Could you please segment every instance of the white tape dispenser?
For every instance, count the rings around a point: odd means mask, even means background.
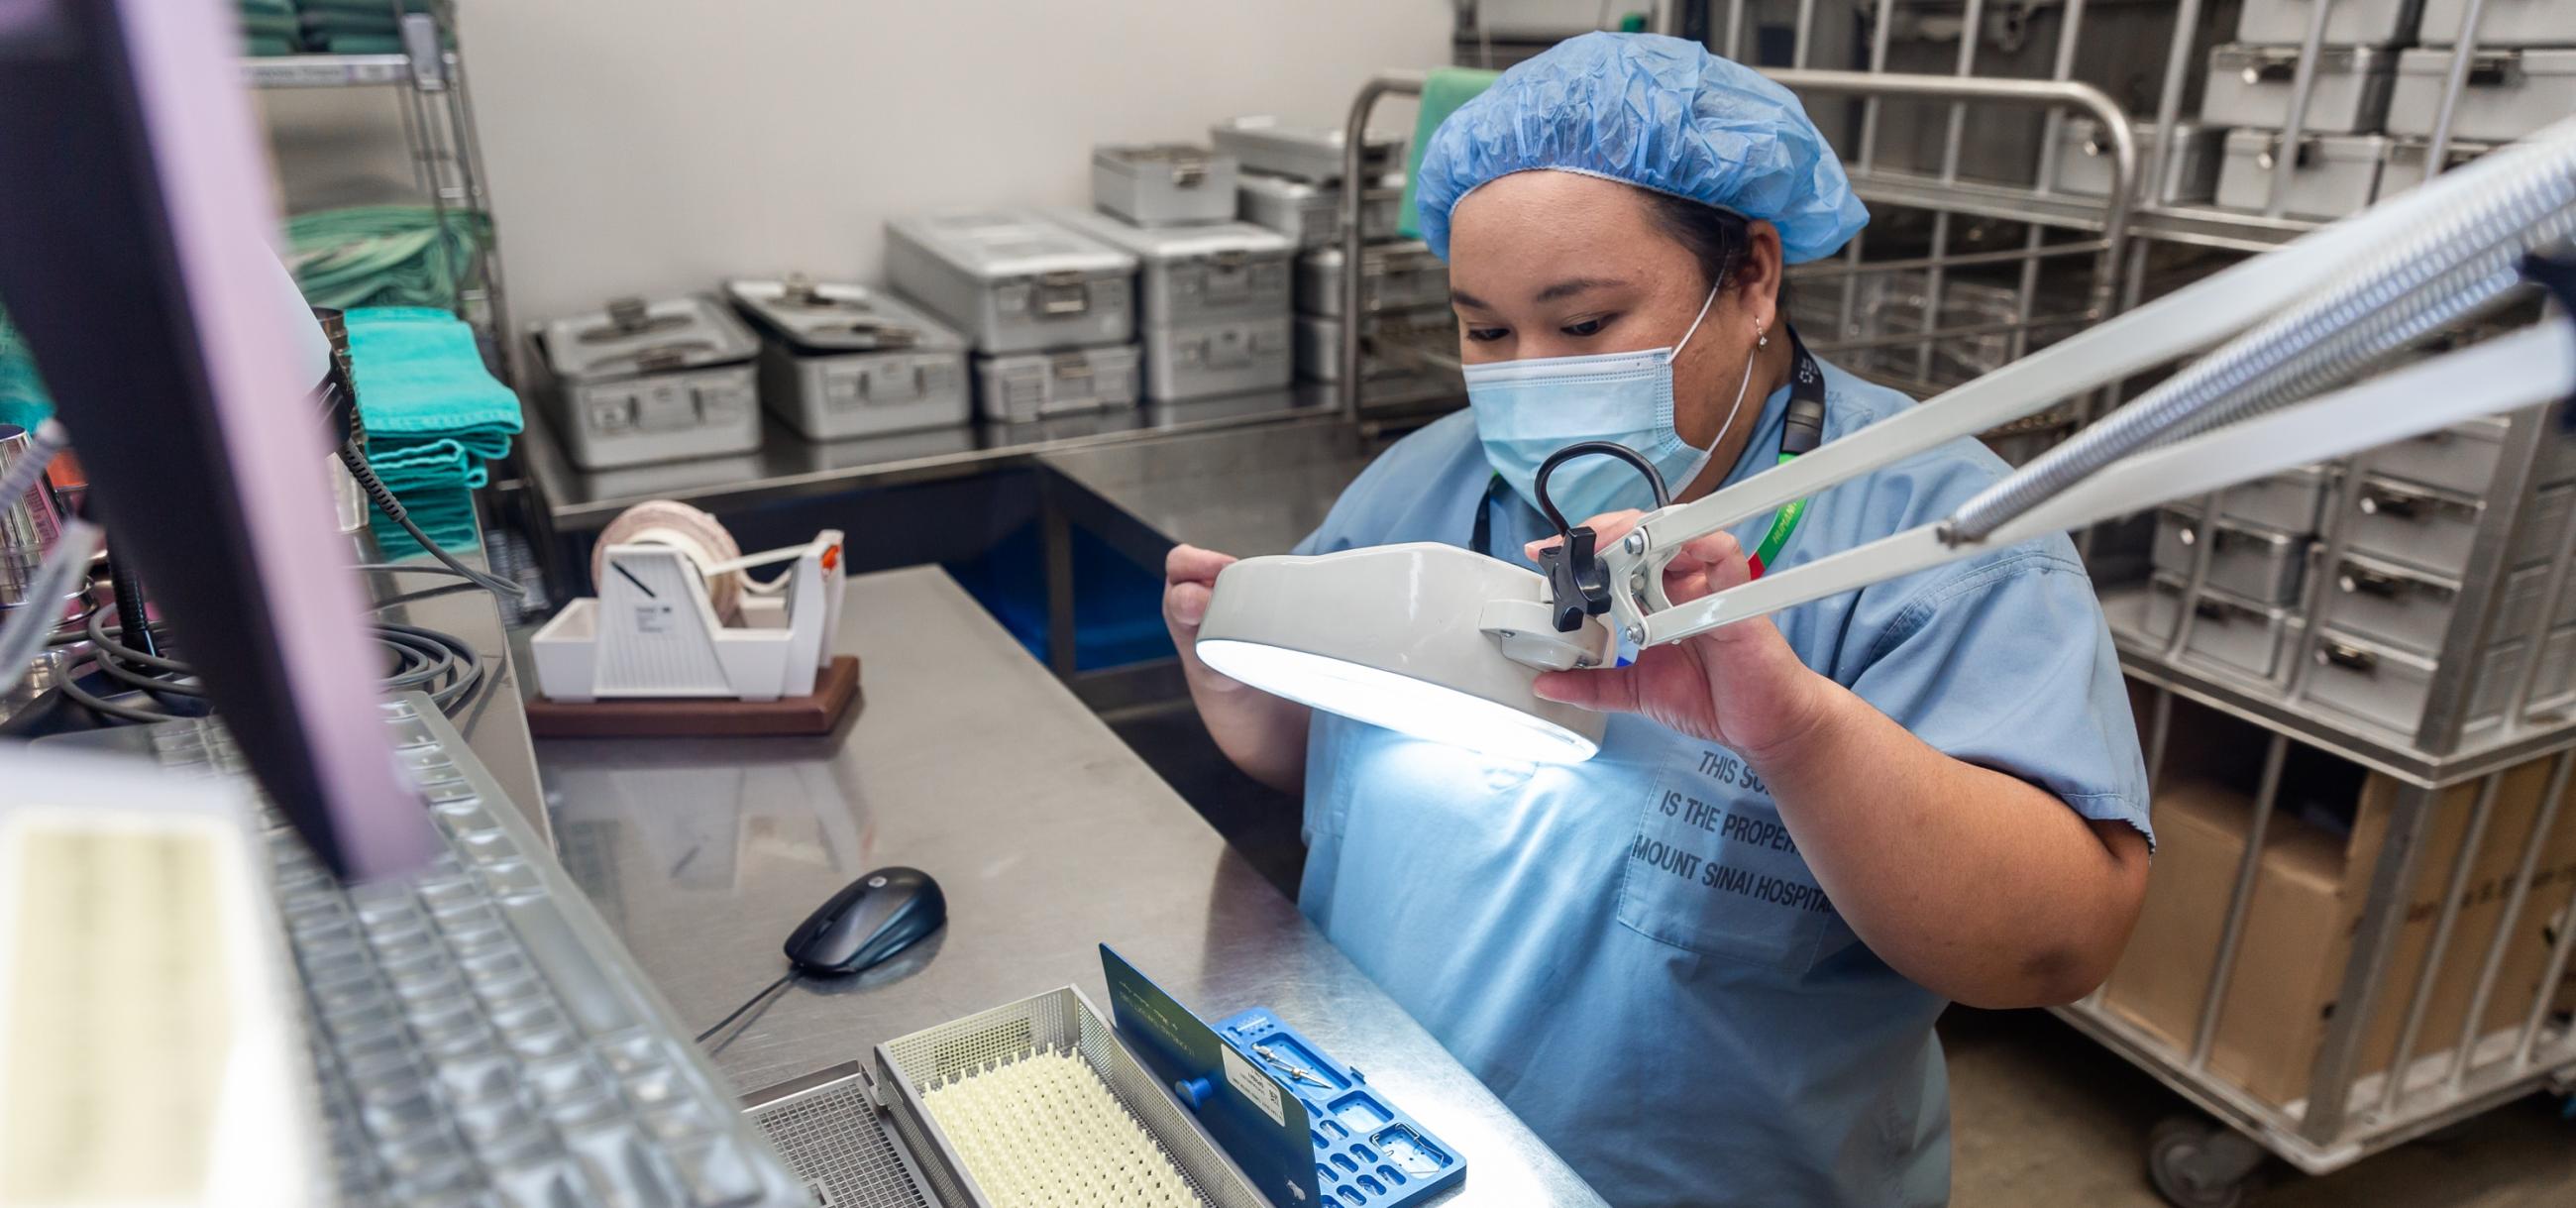
[[[843,605],[842,532],[827,529],[805,544],[746,555],[718,520],[704,511],[671,500],[652,500],[629,509],[604,528],[592,555],[597,597],[575,599],[531,638],[539,694],[553,704],[570,706],[617,701],[766,703],[831,695],[836,661],[828,647]],[[659,710],[675,719],[671,729],[587,728],[588,733],[681,733],[681,715],[701,719],[694,732],[809,732],[708,723],[703,709]],[[750,570],[783,563],[787,569],[766,581],[752,576]],[[532,707],[531,725],[544,725]]]

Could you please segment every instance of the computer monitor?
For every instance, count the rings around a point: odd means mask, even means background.
[[[274,213],[260,134],[236,66],[239,35],[228,0],[0,0],[0,286],[91,477],[90,506],[104,513],[118,556],[139,565],[171,632],[268,794],[330,865],[345,876],[398,875],[426,860],[435,843],[413,789],[397,768],[378,709],[379,652],[366,634],[363,592],[337,528],[326,475],[327,439],[308,397],[316,383],[298,370],[297,314],[275,304]]]

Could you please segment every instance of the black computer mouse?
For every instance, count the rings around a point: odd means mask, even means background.
[[[803,922],[786,941],[783,950],[798,972],[810,976],[840,976],[859,972],[884,961],[940,927],[946,919],[945,897],[937,882],[924,872],[908,867],[886,867],[865,874],[834,895]]]

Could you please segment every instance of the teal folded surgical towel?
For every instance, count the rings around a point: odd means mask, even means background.
[[[53,413],[52,402],[37,371],[33,358],[10,323],[5,310],[0,310],[0,423],[29,428]]]
[[[487,372],[470,326],[446,312],[419,306],[352,309],[345,313],[360,411],[370,438],[454,436],[479,431],[506,436],[522,431],[523,421],[518,397]]]

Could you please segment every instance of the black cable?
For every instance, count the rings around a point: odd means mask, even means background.
[[[792,967],[788,972],[756,993],[716,1023],[697,1035],[692,1042],[703,1044],[706,1040],[732,1023],[772,994],[796,979],[800,974]]]
[[[140,626],[137,631],[137,648],[146,654],[158,655],[159,648],[150,631],[144,596],[138,574],[128,561],[111,557],[108,567],[112,593],[120,621],[132,620]]]
[[[1549,497],[1547,485],[1552,472],[1564,462],[1583,455],[1602,455],[1616,457],[1636,469],[1646,480],[1651,490],[1655,506],[1659,509],[1669,505],[1670,500],[1668,488],[1660,473],[1648,459],[1629,447],[1610,441],[1587,441],[1566,446],[1547,457],[1536,470],[1533,488],[1537,503],[1544,516],[1560,535],[1570,535],[1572,528]]]

